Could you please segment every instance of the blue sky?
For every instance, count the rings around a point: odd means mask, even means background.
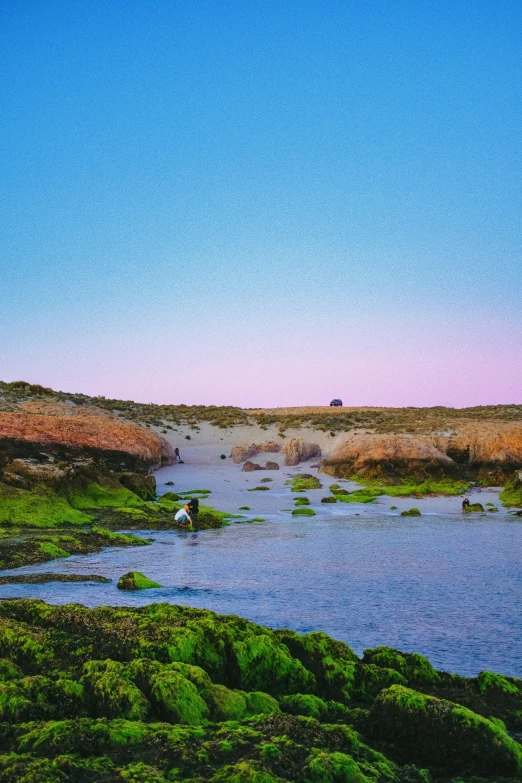
[[[0,9],[0,157],[2,290],[0,376],[5,380],[25,379],[68,390],[161,402],[255,405],[321,404],[338,395],[348,404],[405,405],[519,402],[522,374],[521,6],[514,2],[157,2],[25,3],[6,0]]]

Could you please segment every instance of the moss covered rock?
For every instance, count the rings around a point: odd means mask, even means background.
[[[285,630],[273,631],[234,616],[223,616],[185,606],[150,604],[140,608],[116,607],[51,606],[37,600],[0,601],[0,779],[10,783],[147,783],[267,780],[288,783],[334,783],[352,781],[379,783],[472,783],[477,775],[481,783],[513,783],[520,770],[520,748],[505,731],[504,723],[511,732],[522,706],[519,681],[486,672],[471,680],[435,671],[424,657],[383,647],[367,651],[362,662],[347,645],[318,632],[304,635]],[[457,700],[461,699],[483,711],[482,717]],[[420,683],[415,691],[404,685],[413,681]],[[443,692],[455,694],[452,700],[440,696]]]
[[[464,507],[464,509],[463,509],[465,513],[473,513],[484,512],[484,508],[482,504],[478,503],[474,503]]]
[[[135,590],[155,588],[161,587],[161,585],[148,578],[141,573],[136,571],[131,571],[121,577],[120,578],[117,585],[118,589],[123,590]]]
[[[120,483],[143,500],[155,500],[156,496],[156,480],[154,476],[140,474],[132,472],[124,472],[119,475]]]
[[[182,496],[177,493],[172,491],[168,491],[161,496],[160,501],[160,502],[169,501],[173,501],[175,502],[180,500]]]
[[[506,732],[490,721],[457,704],[425,695],[400,685],[394,685],[379,694],[372,707],[368,721],[369,733],[387,746],[397,760],[413,762],[452,774],[461,774],[486,776],[493,775],[512,777],[522,774],[522,749]]]
[[[418,508],[414,507],[413,508],[401,512],[401,516],[405,517],[412,516],[420,516],[421,514],[420,510]]]

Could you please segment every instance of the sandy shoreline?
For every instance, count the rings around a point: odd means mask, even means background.
[[[462,496],[440,496],[421,498],[394,498],[381,495],[374,504],[351,503],[321,504],[321,498],[331,494],[328,487],[335,482],[350,490],[360,487],[351,481],[340,481],[331,476],[319,473],[316,460],[305,462],[296,467],[284,467],[284,455],[280,453],[260,454],[252,460],[263,465],[267,458],[281,465],[279,470],[257,471],[246,473],[230,457],[231,446],[279,439],[278,430],[273,426],[264,430],[259,427],[239,427],[223,430],[203,423],[198,431],[188,427],[181,427],[164,435],[174,447],[179,447],[183,463],[163,468],[155,472],[158,495],[170,490],[183,492],[200,489],[210,490],[209,504],[220,510],[245,514],[250,517],[289,517],[287,510],[293,510],[296,496],[284,482],[299,473],[317,475],[322,485],[322,489],[310,490],[305,493],[318,517],[328,518],[342,516],[387,514],[396,515],[413,507],[419,508],[422,514],[461,514]],[[466,493],[472,502],[492,503],[499,508],[498,514],[491,514],[492,520],[507,515],[508,509],[503,509],[498,499],[499,488],[472,488]],[[320,445],[324,455],[330,454],[335,440],[327,433],[300,429],[294,433],[289,431],[286,437],[303,437]],[[248,491],[257,486],[269,486],[267,491]],[[248,506],[250,511],[240,511],[240,506]],[[270,478],[271,482],[263,483],[262,478]],[[396,506],[398,510],[391,510],[391,506]],[[171,480],[175,486],[167,485]]]

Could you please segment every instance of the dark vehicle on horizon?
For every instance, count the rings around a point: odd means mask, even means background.
[[[343,404],[342,400],[338,399],[334,399],[330,402],[330,406],[333,407],[342,407],[343,405]]]

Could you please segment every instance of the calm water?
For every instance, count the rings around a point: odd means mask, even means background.
[[[342,516],[294,520],[280,513],[262,523],[234,524],[224,529],[197,533],[155,532],[141,534],[156,538],[153,545],[141,548],[111,549],[95,555],[77,556],[15,571],[28,572],[97,573],[114,579],[113,584],[78,584],[8,585],[0,587],[0,597],[37,597],[53,603],[78,602],[91,607],[106,604],[142,605],[154,601],[165,601],[236,614],[270,627],[287,627],[303,632],[318,629],[347,642],[360,655],[364,648],[383,644],[427,655],[437,668],[469,675],[487,669],[522,677],[522,616],[520,611],[522,590],[522,524],[520,519],[433,515],[410,519],[369,513],[362,516]],[[115,588],[118,577],[132,568],[143,572],[165,587],[136,594],[122,593]]]

